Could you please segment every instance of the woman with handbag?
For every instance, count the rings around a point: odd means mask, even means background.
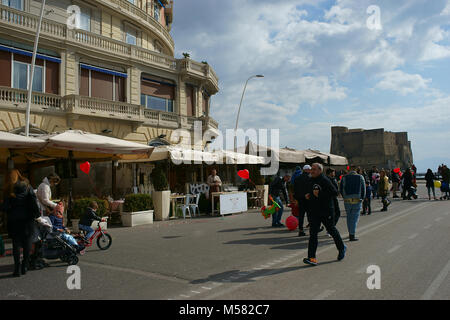
[[[27,271],[29,262],[31,246],[31,237],[34,225],[34,220],[40,216],[40,213],[35,194],[27,179],[22,176],[18,170],[14,169],[7,174],[5,183],[3,209],[7,214],[7,228],[9,237],[12,238],[14,263],[14,271],[13,276],[20,277],[20,274],[24,275]],[[20,249],[23,249],[23,258],[22,263],[20,260]]]

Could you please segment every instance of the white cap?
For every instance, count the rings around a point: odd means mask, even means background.
[[[313,168],[309,165],[305,165],[303,168],[303,170],[310,170]]]

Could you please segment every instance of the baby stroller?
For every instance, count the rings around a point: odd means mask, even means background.
[[[32,260],[32,267],[35,269],[41,269],[48,266],[43,259],[54,260],[59,259],[64,262],[68,263],[68,265],[76,265],[79,260],[77,256],[77,249],[65,241],[62,237],[60,232],[52,232],[52,226],[49,217],[40,217],[37,222],[39,231],[39,240],[35,248],[36,251]]]
[[[441,183],[441,187],[440,189],[443,196],[440,197],[440,200],[448,200],[450,199],[449,195],[450,189],[449,184],[446,182],[442,181]]]

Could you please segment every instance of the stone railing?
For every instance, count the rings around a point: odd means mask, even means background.
[[[204,63],[200,63],[190,59],[177,59],[179,71],[192,74],[201,77],[206,78],[212,82],[217,89],[218,89],[219,80],[216,73],[214,71],[208,64]]]
[[[26,90],[17,89],[5,87],[0,87],[0,105],[7,107],[14,108],[26,108],[28,100],[28,91]],[[62,102],[61,96],[56,95],[36,92],[32,92],[32,104],[34,108],[61,110]]]
[[[210,117],[207,117],[205,121],[205,126],[210,127],[214,129],[218,129],[219,127],[219,125],[217,121]]]
[[[163,39],[167,42],[173,52],[175,44],[173,39],[168,30],[158,21],[154,17],[135,5],[126,0],[96,0],[99,2],[110,7],[112,3],[116,9],[119,9],[119,11],[128,13],[134,16],[139,19],[133,19],[140,23],[146,23],[150,26],[153,31],[155,31],[161,35]]]

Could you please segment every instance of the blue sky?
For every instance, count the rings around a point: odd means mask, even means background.
[[[296,148],[313,148],[329,152],[332,126],[337,125],[366,129],[383,128],[389,131],[408,131],[416,164],[421,172],[431,166],[434,170],[440,162],[450,163],[450,36],[450,0],[280,0],[176,0],[172,33],[176,44],[176,56],[181,57],[182,52],[189,52],[196,61],[206,60],[214,67],[220,79],[220,92],[212,100],[212,116],[220,122],[221,129],[233,128],[243,86],[248,77],[255,74],[264,74],[266,78],[252,80],[247,90],[240,119],[240,128],[280,128],[280,145]],[[381,31],[367,28],[367,8],[374,4],[380,8]]]

